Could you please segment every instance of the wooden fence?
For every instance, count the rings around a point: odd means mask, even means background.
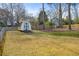
[[[4,28],[0,28],[0,43],[3,39],[4,35],[6,32],[7,31],[13,31],[17,30],[17,27],[2,27]]]
[[[6,28],[4,26],[2,29],[1,27],[0,34],[0,42],[1,42],[3,38],[6,31]]]

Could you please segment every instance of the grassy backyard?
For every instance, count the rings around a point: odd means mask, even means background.
[[[79,33],[79,32],[73,32],[75,31],[69,32],[62,32],[64,33],[60,36],[59,32],[54,32],[50,33],[44,32],[35,31],[32,33],[25,33],[17,31],[8,31],[6,34],[4,47],[3,54],[4,55],[20,55],[18,56],[23,55],[25,55],[30,56],[28,55],[33,56],[34,54],[34,56],[38,55],[41,56],[39,55],[46,56],[51,55],[49,56],[54,55],[52,56],[57,55],[78,55],[79,57],[79,36],[78,38],[79,34],[76,33]],[[69,36],[67,36],[68,33]],[[64,35],[65,33],[65,37]],[[72,35],[73,33],[73,37]]]

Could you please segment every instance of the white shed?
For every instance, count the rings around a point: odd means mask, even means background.
[[[19,30],[22,31],[23,31],[27,32],[32,30],[31,27],[31,26],[30,22],[27,21],[23,21],[20,26]]]

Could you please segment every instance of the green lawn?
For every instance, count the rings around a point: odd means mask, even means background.
[[[33,56],[38,56],[36,55],[43,56],[52,56],[56,55],[57,56],[59,55],[64,56],[62,55],[70,56],[68,55],[73,56],[73,55],[77,56],[78,55],[79,57],[79,39],[78,35],[79,37],[79,32],[72,31],[70,32],[50,32],[52,33],[37,31],[33,31],[33,33],[25,33],[17,31],[8,31],[6,34],[5,38],[5,42],[4,46],[3,55],[7,56],[5,55],[18,56],[16,55],[21,56],[25,56],[23,55],[30,56],[28,55]]]
[[[47,34],[49,34],[59,36],[66,36],[75,37],[79,37],[79,31],[66,31],[64,32],[52,32]]]

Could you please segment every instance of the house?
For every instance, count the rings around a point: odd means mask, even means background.
[[[59,26],[59,19],[55,17],[55,18],[52,19],[52,21],[54,28],[60,27]]]
[[[12,19],[11,21],[12,18],[10,17],[12,17],[10,12],[8,10],[4,9],[1,9],[0,7],[0,22],[4,23],[6,25],[11,25],[12,23]]]

